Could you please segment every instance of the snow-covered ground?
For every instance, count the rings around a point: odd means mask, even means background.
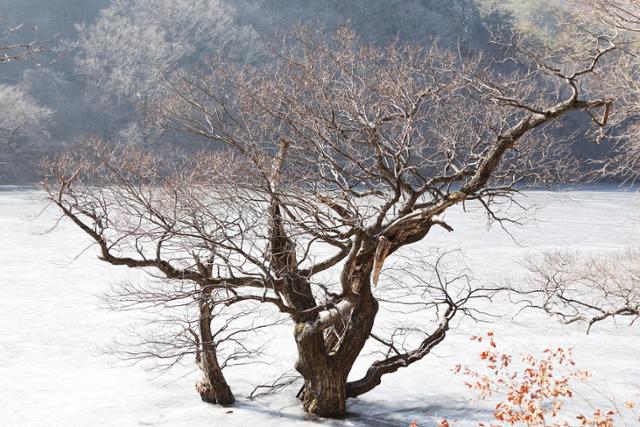
[[[123,279],[145,280],[142,273],[99,263],[92,249],[82,253],[89,241],[68,222],[49,233],[43,233],[55,224],[56,213],[53,209],[42,213],[44,194],[26,189],[0,188],[0,426],[261,426],[406,426],[413,419],[421,426],[433,425],[436,416],[446,417],[457,425],[477,425],[477,421],[490,420],[492,402],[471,403],[463,380],[449,371],[457,363],[473,363],[477,352],[470,344],[469,335],[493,329],[501,346],[513,352],[538,352],[550,346],[574,347],[575,359],[580,367],[594,371],[593,381],[599,392],[624,400],[632,396],[640,383],[640,328],[605,323],[586,336],[583,325],[563,326],[541,314],[528,312],[512,321],[513,308],[507,301],[495,301],[488,309],[504,315],[488,325],[464,321],[432,354],[422,361],[383,379],[383,385],[361,398],[349,402],[350,417],[344,421],[319,421],[306,418],[289,389],[273,398],[251,401],[245,398],[255,385],[291,367],[294,358],[291,331],[283,327],[266,340],[280,352],[280,358],[271,366],[256,365],[229,372],[229,379],[240,402],[233,408],[221,408],[201,403],[193,387],[197,375],[189,363],[160,376],[142,366],[123,366],[102,352],[140,313],[114,313],[101,308],[98,294]],[[537,222],[511,229],[517,243],[498,227],[487,230],[481,212],[448,212],[446,219],[456,230],[451,234],[438,230],[415,249],[461,249],[476,278],[497,283],[522,274],[518,262],[526,254],[554,248],[579,249],[603,253],[637,245],[640,240],[640,224],[637,217],[638,205],[634,194],[611,191],[554,192],[530,192],[521,201],[529,206],[538,205]],[[583,396],[586,407],[597,404],[604,399],[595,392]]]

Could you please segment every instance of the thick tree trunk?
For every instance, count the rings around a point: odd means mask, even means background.
[[[301,322],[296,325],[295,336],[298,348],[298,360],[295,367],[304,379],[304,386],[301,396],[305,411],[310,414],[328,418],[343,418],[346,412],[346,389],[348,374],[365,344],[373,326],[379,303],[372,297],[369,286],[363,286],[360,293],[338,303],[336,307],[313,322]],[[368,272],[360,280],[370,281]]]
[[[223,405],[231,405],[235,403],[235,398],[225,378],[221,367],[217,359],[216,349],[211,328],[211,310],[207,301],[203,299],[200,303],[200,331],[201,339],[197,362],[203,375],[203,379],[196,384],[196,388],[204,402]]]
[[[336,364],[327,353],[323,330],[316,325],[305,323],[301,323],[296,326],[296,341],[298,345],[298,360],[295,367],[304,379],[304,388],[300,397],[306,412],[310,414],[328,418],[343,418],[346,410],[346,376],[340,366]]]
[[[306,378],[305,381],[302,399],[304,408],[307,413],[326,418],[344,418],[346,411],[346,379],[344,374],[337,369],[328,368],[324,370],[317,370],[313,378]]]

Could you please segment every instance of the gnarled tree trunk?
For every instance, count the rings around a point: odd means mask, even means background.
[[[296,368],[304,378],[304,388],[301,397],[305,412],[323,417],[336,418],[343,417],[346,411],[346,375],[343,368],[334,362],[326,353],[322,330],[309,324],[299,324],[296,328],[296,341],[298,345],[298,360],[296,364]]]
[[[326,312],[321,314],[317,320],[306,322],[299,322],[296,326],[295,335],[298,351],[298,360],[295,367],[304,379],[304,386],[300,396],[306,412],[322,417],[333,418],[343,418],[346,412],[347,386],[347,377],[370,335],[378,309],[378,304],[371,293],[370,278],[373,265],[373,255],[363,265],[359,263],[358,268],[347,267],[351,272],[342,276],[350,279],[349,288],[355,291]]]

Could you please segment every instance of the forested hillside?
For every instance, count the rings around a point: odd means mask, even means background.
[[[543,1],[526,2],[527,8],[518,2],[495,2],[491,0],[458,0],[445,2],[437,0],[386,1],[378,0],[325,0],[310,2],[302,0],[135,0],[0,0],[3,32],[1,42],[5,45],[38,38],[46,51],[19,62],[2,64],[0,80],[1,105],[19,105],[19,108],[0,108],[0,183],[27,183],[38,179],[37,164],[43,154],[55,152],[88,136],[96,136],[116,142],[155,144],[159,150],[176,146],[171,136],[160,134],[142,123],[145,108],[164,95],[167,71],[179,69],[192,69],[202,66],[209,56],[221,54],[248,63],[265,60],[264,47],[277,31],[283,32],[301,23],[310,23],[331,31],[342,25],[349,25],[366,40],[383,45],[395,39],[429,46],[435,43],[462,53],[486,52],[489,56],[494,48],[489,42],[490,31],[497,23],[528,31],[532,28],[545,30],[550,10]]]

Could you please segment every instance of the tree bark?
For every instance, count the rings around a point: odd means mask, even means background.
[[[330,418],[340,418],[344,416],[346,409],[346,380],[339,366],[335,366],[326,350],[323,329],[314,321],[313,323],[300,323],[296,324],[295,336],[298,349],[298,359],[296,365],[296,369],[302,376],[304,380],[304,386],[301,398],[305,411],[310,414]]]
[[[205,357],[202,362],[201,369],[203,373],[203,378],[196,385],[196,389],[200,394],[202,401],[209,403],[218,404],[225,406],[233,405],[235,402],[235,398],[223,375],[222,371],[217,361],[211,361],[212,357]]]
[[[308,414],[329,418],[344,418],[346,411],[346,376],[342,367],[332,362],[326,354],[321,332],[303,332],[302,335],[313,334],[318,336],[297,338],[299,357],[296,368],[304,378],[304,385],[301,397],[304,409]]]
[[[303,397],[303,405],[306,412],[320,417],[329,418],[344,418],[346,413],[346,382],[342,374],[329,369],[324,375],[311,381],[305,381],[305,389]]]
[[[203,379],[196,384],[196,388],[204,402],[223,405],[231,405],[235,403],[235,398],[225,378],[221,367],[218,361],[216,349],[211,328],[212,315],[211,314],[211,309],[206,299],[202,298],[200,302],[200,312],[201,316],[199,321],[201,340],[200,347],[197,358],[197,362],[203,375]]]
[[[371,293],[369,285],[373,258],[364,267],[356,270],[359,274],[351,277],[356,283],[352,287],[360,290],[360,294],[354,294],[336,304],[335,308],[324,313],[316,320],[309,322],[300,322],[296,325],[295,336],[298,349],[298,360],[295,368],[304,378],[304,386],[300,397],[307,413],[325,418],[342,418],[346,415],[347,379],[352,367],[363,348],[372,329],[379,305]]]

